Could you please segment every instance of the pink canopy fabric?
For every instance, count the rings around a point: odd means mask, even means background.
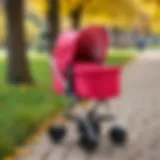
[[[72,64],[76,60],[85,60],[89,59],[94,61],[101,62],[103,61],[107,50],[109,45],[109,36],[105,28],[100,26],[89,26],[84,28],[83,28],[78,31],[71,31],[66,33],[62,33],[58,38],[55,48],[52,53],[53,56],[52,56],[56,62],[57,66],[58,66],[59,70],[63,72],[65,68]]]

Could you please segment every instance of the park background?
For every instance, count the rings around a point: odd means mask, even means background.
[[[160,42],[160,1],[156,0],[115,0],[113,1],[107,0],[25,0],[0,0],[0,129],[0,159],[14,151],[16,147],[23,143],[28,136],[33,134],[39,128],[41,128],[41,124],[54,116],[59,111],[63,109],[64,104],[68,103],[68,99],[65,97],[59,96],[52,92],[51,87],[51,78],[50,67],[48,59],[48,54],[50,54],[57,36],[60,32],[79,28],[85,25],[94,24],[101,24],[106,26],[112,38],[110,50],[105,52],[109,52],[109,56],[106,60],[106,63],[117,65],[123,65],[130,59],[138,55],[140,49],[158,49]],[[140,38],[145,44],[143,48],[139,48],[138,41]]]

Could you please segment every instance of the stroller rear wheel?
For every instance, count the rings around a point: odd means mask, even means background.
[[[65,136],[67,131],[64,125],[53,125],[55,126],[51,126],[48,131],[48,133],[51,139],[54,143],[60,143]]]
[[[109,137],[111,141],[114,145],[121,146],[125,145],[125,144],[127,140],[127,132],[125,128],[119,125],[114,125],[116,126],[112,126],[109,131]]]

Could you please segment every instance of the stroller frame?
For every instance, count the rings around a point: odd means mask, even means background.
[[[65,78],[61,76],[61,72],[59,70],[57,66],[56,61],[51,61],[52,68],[54,68],[54,71],[58,77],[59,80],[64,89],[64,93],[67,95],[72,97],[72,101],[69,105],[65,106],[64,115],[65,119],[70,120],[75,123],[76,123],[77,127],[80,137],[80,143],[82,147],[88,150],[93,150],[98,147],[100,132],[100,123],[103,122],[113,122],[113,124],[109,132],[109,136],[111,140],[114,144],[121,145],[125,144],[127,136],[126,131],[126,129],[122,126],[124,125],[119,125],[116,116],[112,113],[111,112],[110,108],[109,99],[108,98],[104,99],[104,98],[100,99],[96,99],[94,104],[92,105],[90,110],[87,112],[85,116],[78,116],[72,113],[72,109],[84,99],[82,99],[76,94],[73,85],[73,71],[72,67],[68,66],[65,70]],[[51,138],[54,142],[59,142],[64,138],[66,131],[65,125],[63,124],[54,124],[56,125],[50,127],[49,130],[49,134]],[[101,107],[99,106],[103,106],[110,111],[105,114],[101,115],[98,115],[97,110]],[[113,90],[116,92],[117,94],[117,90]]]

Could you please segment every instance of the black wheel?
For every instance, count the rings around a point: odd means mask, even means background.
[[[114,145],[120,146],[124,146],[127,140],[127,132],[125,128],[121,126],[113,126],[109,131],[109,137],[111,141]]]
[[[92,138],[85,136],[81,136],[83,137],[80,137],[79,143],[83,150],[84,149],[86,151],[91,152],[95,151],[97,148],[99,143],[98,140],[93,140]]]
[[[96,150],[98,146],[99,142],[99,137],[100,129],[99,124],[94,121],[91,121],[87,119],[83,121],[80,121],[78,124],[78,129],[80,137],[79,142],[80,146],[87,151],[91,152]]]
[[[66,130],[65,126],[63,125],[55,125],[51,127],[50,127],[48,131],[48,133],[51,139],[54,143],[60,143],[63,139],[65,136],[67,131]]]

